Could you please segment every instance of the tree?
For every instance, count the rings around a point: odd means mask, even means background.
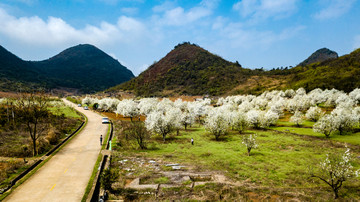
[[[340,132],[340,135],[343,135],[344,132],[350,131],[354,128],[358,121],[356,116],[354,116],[354,115],[350,109],[339,107],[338,107],[332,111],[331,114],[333,115],[334,119],[334,124],[339,132]]]
[[[187,126],[189,126],[190,124],[190,126],[194,123],[195,119],[195,116],[193,114],[186,111],[182,113],[180,119],[181,124],[184,126],[185,130],[187,130]]]
[[[143,122],[128,122],[128,123],[124,128],[123,126],[123,130],[127,137],[131,140],[135,140],[141,149],[146,149],[146,142],[150,137],[150,135]]]
[[[267,127],[271,125],[275,125],[279,118],[279,114],[274,111],[270,110],[268,110],[265,114],[263,118],[262,125],[262,127]]]
[[[339,190],[342,186],[344,181],[351,178],[359,175],[359,170],[357,171],[356,172],[350,162],[351,158],[350,149],[346,147],[346,151],[341,155],[342,154],[337,154],[327,155],[326,159],[322,162],[320,163],[318,172],[315,173],[313,172],[310,173],[311,177],[314,177],[319,179],[324,182],[331,187],[335,195],[335,199],[338,198],[338,192]]]
[[[106,190],[112,190],[112,189],[111,185],[116,181],[119,176],[119,171],[118,173],[116,169],[112,169],[109,168],[105,169],[103,173],[101,179],[100,177],[101,186]]]
[[[21,98],[16,102],[17,109],[19,118],[25,123],[26,127],[32,141],[33,149],[33,156],[38,155],[37,148],[37,140],[41,137],[48,126],[47,119],[49,115],[48,106],[49,98],[44,94],[35,95],[33,94],[27,95],[29,94],[23,94]]]
[[[214,135],[217,142],[219,140],[220,136],[225,135],[229,127],[229,124],[221,110],[214,108],[205,119],[205,129]]]
[[[335,117],[332,115],[326,114],[317,121],[313,126],[314,133],[315,132],[323,133],[327,138],[329,138],[330,135],[337,130],[336,122],[335,121]]]
[[[303,115],[300,111],[296,111],[294,115],[290,118],[290,122],[295,123],[298,128],[303,122]]]
[[[252,149],[253,148],[257,148],[258,146],[256,142],[256,134],[249,134],[251,135],[246,135],[243,137],[243,141],[242,142],[247,148],[248,156],[250,156],[250,152]]]
[[[91,98],[86,96],[82,101],[82,105],[90,105],[92,102]]]
[[[249,126],[249,123],[247,119],[246,114],[238,111],[237,110],[234,114],[233,118],[232,116],[231,126],[233,130],[238,131],[241,135],[245,129]]]
[[[117,105],[115,113],[123,115],[125,117],[130,117],[131,122],[134,116],[135,117],[139,115],[139,113],[138,104],[136,102],[132,100],[125,99],[121,101]]]
[[[166,135],[173,131],[173,126],[171,122],[163,113],[163,112],[154,111],[149,114],[148,115],[145,121],[145,125],[148,130],[153,132],[162,135],[163,139],[164,143],[165,141]]]
[[[264,113],[263,111],[253,109],[253,110],[248,111],[247,114],[247,119],[250,125],[257,129],[259,129],[262,125],[263,121]]]
[[[310,120],[315,122],[319,120],[322,115],[323,117],[324,113],[319,107],[315,106],[316,107],[310,107],[307,111],[305,115],[306,118]]]

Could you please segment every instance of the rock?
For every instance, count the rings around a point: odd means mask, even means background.
[[[167,167],[178,166],[180,165],[177,163],[175,164],[166,164]]]
[[[184,167],[186,166],[172,166],[172,169],[175,170],[179,170],[183,168]]]

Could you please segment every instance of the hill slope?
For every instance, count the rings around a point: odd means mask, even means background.
[[[291,69],[275,69],[267,71],[262,69],[254,69],[254,70],[242,68],[238,63],[232,63],[225,60],[220,57],[210,53],[198,46],[188,43],[178,45],[163,58],[158,62],[152,65],[138,76],[129,81],[109,89],[109,91],[123,90],[133,92],[138,95],[147,96],[152,96],[191,95],[201,95],[208,94],[212,95],[247,94],[245,93],[258,94],[266,90],[282,89],[303,87],[307,90],[311,90],[317,88],[334,88],[348,92],[360,86],[360,49],[350,54],[338,58],[337,53],[326,48],[320,49],[314,53],[300,65]]]
[[[65,50],[59,54],[47,60],[36,62],[24,61],[0,46],[0,90],[11,91],[18,91],[20,87],[24,90],[30,90],[38,88],[52,89],[61,87],[74,88],[86,93],[99,91],[129,80],[134,76],[130,70],[123,66],[116,60],[97,48],[91,45],[79,45]]]
[[[133,73],[110,56],[94,46],[86,44],[72,47],[63,51],[50,59],[34,63],[40,71],[44,73],[47,77],[52,78],[56,86],[75,88],[81,89],[86,92],[93,92],[103,90],[110,87],[129,80],[134,77]]]
[[[32,87],[39,87],[39,83],[45,79],[39,73],[33,65],[29,63],[22,60],[1,46],[0,47],[0,90],[6,90],[15,91],[19,89],[26,90]]]
[[[338,58],[338,54],[334,51],[330,50],[326,48],[323,48],[316,51],[305,60],[298,65],[300,66],[304,66],[312,64],[312,63],[321,62],[331,59],[335,59]]]
[[[178,45],[162,59],[158,62],[150,66],[147,70],[143,72],[137,77],[125,83],[110,89],[110,91],[119,90],[119,89],[132,91],[139,95],[149,96],[152,95],[173,95],[177,94],[204,95],[202,94],[219,95],[230,90],[237,85],[246,81],[251,70],[242,68],[240,65],[226,61],[220,57],[213,54],[196,45],[192,44],[186,42]]]
[[[360,88],[360,48],[351,53],[332,60],[327,60],[322,62],[316,63],[311,64],[304,67],[298,66],[292,69],[291,68],[292,78],[289,87],[297,88],[299,87],[303,87],[307,90],[311,90],[315,88],[329,89],[334,88],[348,92],[352,91],[355,88]]]

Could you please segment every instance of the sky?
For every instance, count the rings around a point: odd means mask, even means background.
[[[253,69],[262,67],[267,69],[290,66],[295,66],[305,59],[318,49],[325,47],[335,51],[340,55],[347,54],[360,47],[360,0],[172,0],[156,0],[152,1],[144,0],[0,0],[0,45],[24,60],[38,61],[47,59],[70,47],[80,44],[90,44],[94,45],[119,61],[136,75],[147,69],[153,63],[160,60],[178,44],[184,42],[194,43],[213,53],[233,62],[237,61],[244,67]]]

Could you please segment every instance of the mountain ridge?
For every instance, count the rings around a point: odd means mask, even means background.
[[[277,69],[268,70],[260,69],[251,69],[243,68],[238,62],[234,63],[227,61],[220,57],[196,45],[186,42],[178,45],[160,60],[152,65],[138,76],[124,83],[106,90],[110,92],[115,92],[120,90],[134,93],[139,96],[203,95],[207,94],[216,96],[220,95],[239,94],[259,94],[267,90],[284,89],[304,87],[307,91],[317,88],[336,88],[340,90],[349,91],[360,86],[360,65],[356,61],[360,60],[360,55],[352,53],[344,56],[338,57],[337,53],[326,48],[318,49],[304,61],[303,66],[299,65],[293,68]],[[335,71],[336,67],[341,65],[343,72]],[[345,59],[350,56],[353,59]]]
[[[309,65],[313,63],[327,61],[325,60],[335,59],[339,57],[337,53],[336,52],[331,50],[327,48],[323,48],[319,49],[313,53],[306,59],[297,66],[304,66]]]
[[[128,69],[103,51],[92,45],[86,44],[82,44],[68,48],[47,60],[37,61],[25,61],[13,54],[1,46],[0,52],[0,82],[1,80],[0,86],[3,90],[14,83],[23,83],[32,87],[50,89],[59,88],[63,87],[80,89],[81,91],[86,93],[100,91],[128,80],[134,77],[133,73]],[[7,89],[13,91],[18,89],[10,88]],[[12,69],[13,65],[17,68]],[[13,76],[14,74],[20,76]]]

